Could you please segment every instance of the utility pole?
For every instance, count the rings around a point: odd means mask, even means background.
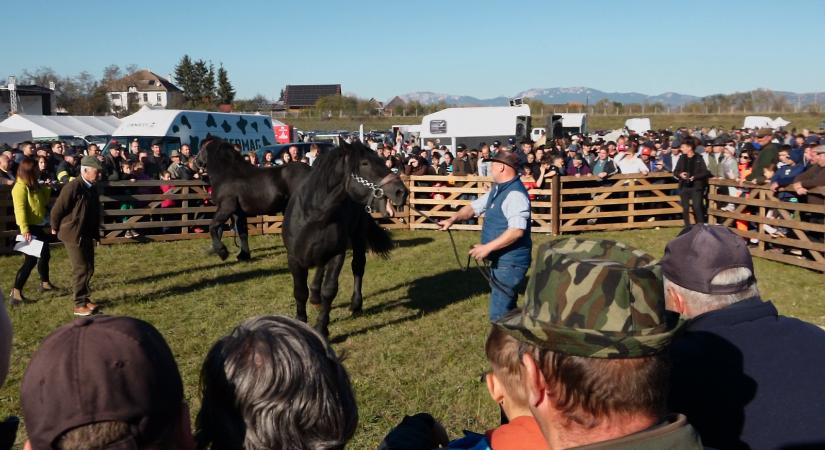
[[[10,97],[10,116],[18,113],[18,101],[16,89],[16,76],[8,76],[8,89]]]

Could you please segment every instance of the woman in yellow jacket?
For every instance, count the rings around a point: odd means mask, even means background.
[[[17,170],[17,178],[12,190],[12,195],[15,218],[21,234],[27,242],[36,239],[44,242],[40,257],[26,255],[23,263],[17,273],[10,297],[12,305],[17,305],[25,300],[22,294],[23,287],[35,265],[41,278],[40,291],[54,290],[54,286],[49,282],[49,265],[50,253],[48,243],[50,239],[49,228],[47,222],[47,208],[51,195],[51,188],[47,186],[41,186],[38,180],[39,176],[39,169],[37,164],[32,158],[23,158]]]

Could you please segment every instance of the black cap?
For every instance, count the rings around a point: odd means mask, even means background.
[[[501,145],[501,142],[498,140],[494,140],[496,141],[493,141],[492,145],[497,147]]]
[[[57,329],[45,339],[32,357],[23,379],[21,389],[21,400],[28,436],[34,449],[51,449],[62,434],[71,429],[92,423],[106,421],[122,421],[130,425],[132,446],[123,446],[123,440],[111,446],[119,448],[140,448],[159,439],[179,417],[183,402],[183,390],[181,378],[171,350],[160,333],[151,324],[129,317],[95,316],[78,319]]]
[[[680,148],[681,144],[682,143],[678,140],[672,140],[670,144],[670,148],[673,149]]]
[[[514,145],[516,143],[516,139],[511,137],[509,138],[508,139],[508,144],[510,145]]]
[[[482,161],[489,162],[493,161],[502,163],[507,165],[517,170],[518,171],[519,164],[519,160],[518,156],[511,151],[502,149],[498,151],[495,155],[489,158],[486,158]]]
[[[726,227],[719,225],[696,224],[683,230],[679,235],[668,243],[665,249],[665,254],[661,261],[662,273],[669,280],[686,289],[707,294],[732,294],[740,292],[755,282],[753,262],[745,240]],[[711,280],[723,270],[741,267],[749,269],[752,274],[750,278],[739,283],[727,285],[712,285]]]
[[[154,146],[156,145],[161,146],[163,142],[162,139],[154,139],[153,141],[152,139],[151,145]]]
[[[460,151],[466,150],[467,148],[468,147],[464,144],[458,144],[457,146],[457,150]]]

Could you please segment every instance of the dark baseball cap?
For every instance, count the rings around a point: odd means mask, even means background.
[[[81,318],[59,328],[46,337],[32,358],[22,380],[21,400],[28,437],[36,450],[53,449],[58,438],[71,429],[96,422],[119,421],[130,425],[132,446],[124,446],[124,440],[112,445],[121,448],[136,448],[155,441],[178,422],[183,404],[183,389],[180,375],[173,354],[162,336],[152,325],[134,318],[101,315]]]
[[[667,244],[661,263],[663,275],[669,280],[686,289],[707,294],[732,294],[740,292],[755,282],[753,262],[745,240],[726,227],[719,225],[697,224],[683,230],[679,235]],[[750,278],[739,283],[726,285],[717,285],[711,284],[712,279],[722,271],[740,267],[749,269],[752,274]]]
[[[519,157],[512,152],[513,151],[501,149],[493,156],[489,158],[486,158],[482,161],[489,162],[493,161],[502,163],[514,168],[518,171],[519,163]]]
[[[467,149],[467,146],[464,144],[458,144],[456,148],[457,148],[458,151],[462,151]]]

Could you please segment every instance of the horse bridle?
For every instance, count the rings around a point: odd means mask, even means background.
[[[398,179],[398,175],[394,173],[388,174],[377,183],[374,183],[366,179],[355,173],[351,173],[351,178],[361,185],[367,187],[371,192],[371,196],[365,205],[365,211],[369,214],[373,213],[371,205],[375,199],[380,199],[386,197],[385,193],[382,187],[388,183],[397,179]]]

